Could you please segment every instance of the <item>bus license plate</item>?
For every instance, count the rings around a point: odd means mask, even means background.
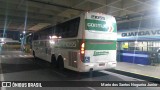
[[[105,66],[105,63],[100,63],[99,66]]]

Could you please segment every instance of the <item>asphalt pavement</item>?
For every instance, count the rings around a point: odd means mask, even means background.
[[[50,63],[47,62],[40,59],[36,60],[34,59],[32,55],[23,53],[19,51],[13,51],[11,52],[3,52],[0,56],[0,81],[143,81],[143,80],[127,76],[111,72],[103,70],[104,71],[98,71],[86,73],[80,73],[76,72],[66,69],[63,71],[61,71],[52,67],[51,67]],[[44,87],[42,88],[1,88],[1,90],[160,90],[160,87]]]

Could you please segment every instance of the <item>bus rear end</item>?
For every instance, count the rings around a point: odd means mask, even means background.
[[[80,72],[86,72],[92,70],[101,70],[115,68],[117,63],[116,60],[116,50],[117,32],[117,28],[115,19],[113,16],[102,14],[92,12],[90,13],[86,13],[85,18],[85,29],[83,35],[84,35],[83,37],[80,51],[82,64],[81,64],[80,68]]]

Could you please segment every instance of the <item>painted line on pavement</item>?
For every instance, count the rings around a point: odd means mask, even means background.
[[[0,59],[0,69],[1,67],[0,72],[1,72],[0,77],[0,81],[4,81],[4,76],[2,72],[2,68],[1,61],[3,59]],[[1,90],[6,90],[6,88],[5,87],[1,87]]]
[[[90,87],[86,87],[92,90],[96,90],[97,89]]]

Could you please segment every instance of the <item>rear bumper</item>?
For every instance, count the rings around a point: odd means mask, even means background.
[[[107,69],[114,69],[116,67],[117,63],[118,62],[105,62],[105,65],[103,66],[98,65],[101,63],[84,63],[81,65],[80,66],[79,72],[89,72],[91,70],[95,71]]]

